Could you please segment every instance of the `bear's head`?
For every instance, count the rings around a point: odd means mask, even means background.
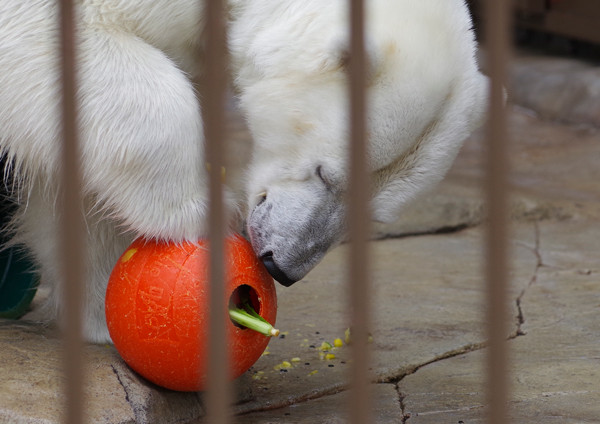
[[[247,178],[248,211],[247,228],[256,254],[261,257],[273,276],[285,286],[302,279],[331,247],[343,240],[346,232],[349,141],[349,102],[348,65],[350,60],[346,1],[275,1],[254,1],[238,10],[229,34],[236,88],[255,143]],[[379,222],[398,219],[403,205],[440,180],[449,168],[463,141],[481,121],[487,97],[486,79],[478,71],[475,57],[475,43],[468,11],[462,1],[434,0],[420,1],[375,0],[368,2],[365,43],[369,63],[367,74],[367,135],[372,217]]]

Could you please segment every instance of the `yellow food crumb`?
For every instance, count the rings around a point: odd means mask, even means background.
[[[307,376],[311,376],[317,374],[318,372],[318,370],[314,370],[310,372]]]
[[[326,352],[320,352],[319,355],[320,360],[331,360],[336,358],[335,354],[334,353]]]
[[[293,359],[292,357],[290,361],[293,363],[299,362],[302,360],[298,357],[294,357]]]
[[[333,343],[335,347],[341,347],[343,346],[343,342],[340,338],[336,338]]]
[[[122,262],[124,263],[130,260],[137,251],[136,247],[128,250],[123,254],[121,261]]]
[[[292,368],[292,364],[291,363],[287,361],[283,361],[283,362],[274,366],[273,369],[277,371],[280,370],[284,369],[288,369]]]
[[[333,346],[328,342],[323,342],[320,347],[320,350],[324,351],[328,351],[332,349]]]
[[[263,378],[264,372],[265,371],[259,371],[253,375],[252,378],[254,380],[259,380]]]
[[[270,354],[269,349],[268,351],[268,346],[264,351],[261,356],[265,356]]]

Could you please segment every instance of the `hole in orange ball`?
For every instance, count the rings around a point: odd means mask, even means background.
[[[250,286],[245,284],[237,287],[232,293],[229,300],[229,308],[235,308],[244,309],[244,305],[248,304],[253,308],[256,313],[260,315],[261,311],[261,306],[260,299],[256,291]],[[241,325],[232,320],[231,320],[234,325],[239,328],[246,330],[248,328]]]

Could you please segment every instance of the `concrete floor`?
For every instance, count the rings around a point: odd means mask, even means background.
[[[600,130],[593,119],[600,116],[600,68],[561,59],[528,56],[516,59],[511,69],[513,101],[508,108],[513,147],[512,158],[510,309],[513,317],[507,339],[511,359],[510,378],[512,388],[509,411],[513,423],[600,423]],[[412,207],[397,224],[374,228],[379,240],[372,242],[373,323],[372,366],[373,421],[379,423],[485,423],[485,287],[483,278],[485,222],[482,194],[482,138],[480,132],[468,140],[447,179],[434,191]],[[237,383],[236,423],[337,423],[346,421],[348,371],[351,366],[350,348],[344,344],[333,352],[335,358],[324,360],[320,344],[342,338],[349,324],[345,267],[346,245],[335,250],[301,282],[289,289],[280,289],[277,326],[285,333],[273,340],[260,360]],[[51,423],[59,421],[61,401],[60,342],[54,329],[41,328],[30,323],[0,321],[0,423]],[[144,381],[127,368],[111,346],[88,346],[88,409],[91,423],[166,423],[199,422],[203,413],[203,396],[193,393],[178,393],[160,389]],[[585,75],[585,89],[578,91],[588,114],[550,115],[547,98],[559,98],[566,88],[556,82],[556,69],[561,69],[563,80]],[[535,91],[545,93],[537,107],[534,93],[522,101],[533,76],[537,74]],[[546,120],[565,118],[562,123]]]

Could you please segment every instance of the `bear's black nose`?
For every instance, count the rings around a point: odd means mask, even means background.
[[[273,252],[269,251],[262,255],[261,254],[261,259],[268,271],[274,279],[284,286],[289,287],[297,281],[289,278],[276,264],[273,257]]]

